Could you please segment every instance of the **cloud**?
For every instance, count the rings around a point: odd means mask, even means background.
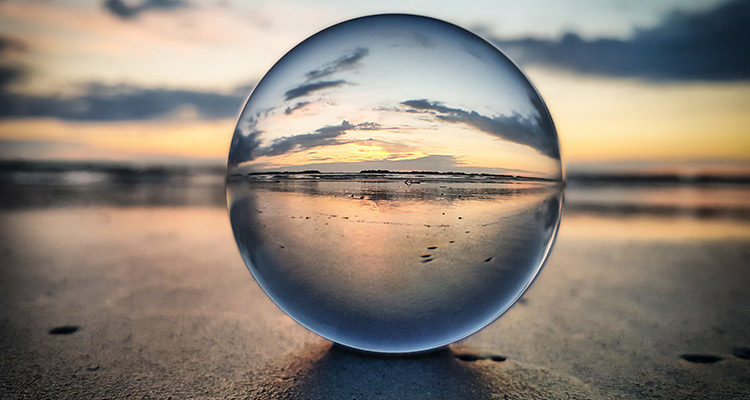
[[[168,10],[189,7],[190,5],[186,0],[145,0],[137,5],[128,5],[122,0],[105,0],[103,4],[104,8],[111,13],[116,16],[123,19],[135,19],[142,13],[149,10]]]
[[[255,158],[254,152],[261,144],[259,137],[262,133],[262,131],[255,130],[245,135],[240,128],[235,128],[235,130],[230,147],[230,151],[228,157],[228,164],[235,165],[241,162],[252,160]]]
[[[2,91],[11,84],[18,81],[22,79],[26,74],[25,70],[21,67],[9,65],[0,65],[0,90]],[[2,99],[2,94],[0,91],[0,97]],[[2,114],[1,110],[0,114]]]
[[[287,107],[284,112],[288,115],[297,110],[309,104],[308,100],[303,102],[299,102],[293,106]]]
[[[346,83],[344,80],[337,80],[333,81],[324,81],[309,83],[304,84],[296,87],[285,92],[285,100],[289,100],[307,95],[309,93],[327,88],[340,86]]]
[[[0,56],[3,56],[13,51],[22,52],[27,50],[26,46],[23,42],[11,37],[5,36],[0,36]]]
[[[229,157],[229,163],[234,165],[248,161],[252,161],[261,156],[276,156],[289,153],[304,151],[323,146],[344,144],[339,137],[352,130],[376,130],[381,129],[379,124],[372,122],[364,122],[357,124],[352,124],[344,119],[340,125],[330,125],[317,129],[313,132],[279,138],[271,142],[269,146],[261,147],[260,135],[264,132],[254,129],[254,123],[250,122],[247,128],[236,128],[232,141]]]
[[[510,116],[490,117],[484,116],[474,111],[469,111],[445,106],[439,102],[432,102],[425,99],[404,101],[400,104],[410,108],[403,111],[410,112],[422,112],[431,114],[439,120],[451,123],[463,123],[502,139],[530,147],[542,154],[556,159],[560,158],[559,150],[554,138],[547,136],[555,131],[550,121],[539,114],[532,117],[525,117],[516,113]],[[537,110],[545,110],[543,104],[534,96],[530,96],[530,100]]]
[[[285,92],[285,100],[291,100],[296,98],[305,96],[313,92],[329,88],[337,87],[347,83],[345,80],[333,80],[309,82],[313,80],[332,75],[338,72],[355,68],[361,59],[366,56],[369,52],[368,48],[359,47],[348,53],[347,53],[335,60],[305,74],[306,82],[291,89]],[[289,114],[297,109],[302,107],[309,102],[300,102],[295,106],[286,108],[285,113]]]
[[[34,95],[13,91],[11,86],[27,77],[29,68],[25,65],[6,62],[7,56],[13,53],[26,51],[26,45],[17,39],[0,35],[0,119],[39,117],[48,117],[74,121],[113,121],[148,120],[172,117],[177,113],[187,110],[194,110],[198,117],[205,119],[230,118],[237,115],[249,91],[248,86],[241,86],[227,93],[178,89],[150,88],[124,84],[118,85],[108,85],[92,82],[77,87],[76,95]]]
[[[568,34],[558,40],[548,40],[532,38],[505,41],[500,39],[493,40],[499,47],[520,64],[529,65],[535,64],[555,66],[581,73],[666,80],[729,80],[750,78],[750,2],[740,0],[721,5],[713,9],[698,13],[674,13],[663,20],[660,26],[638,31],[627,40],[609,39],[584,40],[575,34]]]
[[[341,144],[342,142],[338,140],[338,137],[352,130],[372,130],[379,129],[379,124],[371,122],[365,122],[357,124],[352,124],[345,120],[339,125],[327,126],[317,129],[313,133],[309,133],[285,137],[274,140],[269,147],[260,148],[252,155],[257,156],[275,156],[293,152],[297,152],[323,146]]]
[[[6,57],[13,53],[25,52],[27,48],[24,42],[11,37],[0,35],[0,96],[11,84],[19,81],[26,77],[27,71],[25,67],[17,64],[5,62]]]
[[[358,62],[369,53],[369,49],[361,47],[359,47],[350,53],[344,55],[332,62],[327,64],[320,68],[309,72],[305,75],[308,80],[316,79],[336,73],[345,70],[349,70],[357,66]]]
[[[145,88],[128,85],[106,85],[91,83],[83,87],[83,93],[75,96],[44,96],[19,94],[0,90],[0,118],[39,117],[52,117],[64,120],[85,121],[106,121],[147,120],[167,117],[188,107],[196,110],[198,116],[205,119],[228,118],[237,115],[246,97],[233,93],[228,94],[176,89]],[[5,73],[0,68],[0,81],[6,76],[13,77],[13,72]]]

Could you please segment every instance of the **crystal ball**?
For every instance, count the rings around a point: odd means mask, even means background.
[[[524,74],[496,47],[472,33],[453,24],[422,16],[390,14],[358,18],[329,27],[300,43],[280,59],[256,85],[240,115],[228,154],[227,195],[231,224],[240,253],[259,286],[286,314],[308,329],[336,343],[361,350],[394,353],[420,351],[447,345],[484,328],[508,310],[536,278],[552,247],[560,221],[563,180],[557,134],[545,103]]]

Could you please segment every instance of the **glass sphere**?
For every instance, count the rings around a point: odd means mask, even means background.
[[[319,335],[346,346],[376,352],[406,352],[426,350],[452,343],[481,329],[503,314],[526,290],[540,270],[552,246],[557,231],[562,204],[562,174],[558,141],[552,120],[539,94],[519,69],[493,45],[460,27],[435,19],[411,15],[376,15],[343,22],[317,33],[289,51],[259,82],[242,110],[233,138],[228,160],[227,191],[231,223],[239,249],[251,273],[270,298],[289,316]]]

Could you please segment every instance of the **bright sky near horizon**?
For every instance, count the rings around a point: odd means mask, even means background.
[[[415,1],[356,2],[143,0],[139,1],[110,0],[96,2],[68,1],[0,1],[0,159],[62,159],[131,160],[149,162],[224,162],[237,115],[253,84],[288,50],[318,30],[349,18],[383,12],[409,12],[447,20],[477,33],[496,44],[521,66],[544,98],[554,118],[561,141],[564,163],[708,160],[750,162],[750,16],[750,4],[742,1],[548,1],[508,2],[486,1],[453,2]]]

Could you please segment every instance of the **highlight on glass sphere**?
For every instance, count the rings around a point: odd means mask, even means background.
[[[562,170],[557,136],[550,116],[539,94],[519,69],[495,47],[467,30],[439,20],[414,15],[386,14],[353,19],[320,31],[292,49],[257,84],[240,115],[228,157],[227,194],[231,223],[240,252],[256,281],[278,306],[301,325],[336,343],[362,350],[394,353],[426,350],[450,344],[480,330],[502,315],[527,289],[540,270],[555,240],[562,206]]]

